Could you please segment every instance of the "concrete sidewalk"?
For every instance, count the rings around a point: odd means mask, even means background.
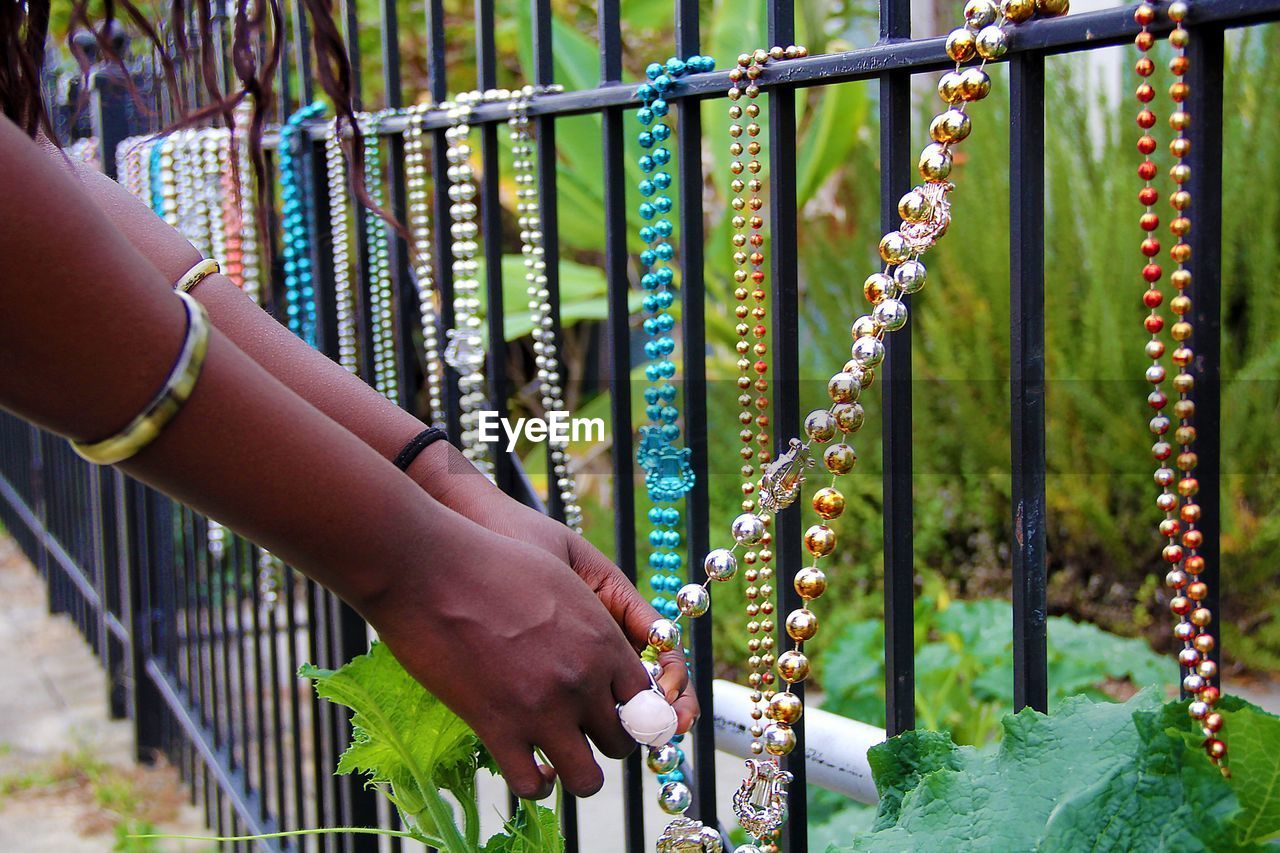
[[[155,828],[147,831],[207,835],[202,815],[188,804],[187,791],[172,766],[142,767],[133,761],[132,724],[127,720],[111,721],[108,714],[106,678],[94,655],[66,615],[49,615],[44,583],[13,541],[0,533],[0,647],[5,650],[0,679],[0,850],[60,853],[119,850],[140,851],[161,849],[160,842],[120,841],[118,836],[147,823]],[[208,851],[214,846],[199,842],[163,841],[164,851]]]

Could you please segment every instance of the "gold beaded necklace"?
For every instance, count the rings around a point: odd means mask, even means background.
[[[711,551],[703,564],[710,580],[726,580],[736,574],[739,547],[748,566],[767,548],[770,517],[798,500],[807,471],[818,464],[811,451],[813,443],[828,444],[821,458],[832,480],[813,495],[812,504],[822,520],[805,531],[804,543],[811,560],[793,579],[804,605],[787,615],[784,625],[793,646],[776,658],[776,678],[787,685],[783,691],[772,691],[774,672],[751,672],[753,703],[768,702],[762,714],[770,723],[753,726],[753,752],[770,758],[747,760],[748,775],[733,798],[738,821],[758,842],[738,848],[741,853],[772,850],[786,814],[786,789],[790,778],[777,761],[795,747],[794,724],[803,716],[803,705],[791,686],[808,678],[810,667],[804,644],[817,635],[818,620],[808,604],[826,592],[827,580],[820,561],[835,550],[836,535],[827,522],[842,515],[846,499],[836,486],[836,477],[852,470],[858,457],[846,438],[861,429],[866,419],[858,397],[874,383],[874,370],[884,361],[884,334],[905,327],[908,312],[901,296],[921,289],[927,273],[919,258],[944,234],[950,220],[952,149],[970,134],[968,103],[986,98],[991,87],[984,65],[1007,52],[1006,25],[1022,22],[1036,15],[1055,16],[1066,13],[1067,0],[968,0],[964,8],[965,25],[948,36],[947,53],[957,66],[942,76],[937,91],[949,106],[930,125],[931,142],[922,153],[917,166],[923,181],[900,200],[901,227],[883,237],[878,248],[885,266],[865,282],[864,293],[873,309],[853,322],[851,359],[827,382],[831,406],[810,412],[803,421],[806,440],[791,438],[778,458],[767,463],[758,482],[759,509],[749,498],[730,528],[736,545]],[[760,631],[772,630],[772,620],[759,619]],[[762,638],[758,646],[748,646],[753,652],[766,650]],[[756,66],[754,53],[749,63],[740,63],[746,70]],[[963,64],[977,56],[980,64],[966,68]]]
[[[1210,655],[1217,643],[1209,627],[1214,616],[1204,602],[1210,591],[1202,576],[1207,564],[1199,551],[1204,535],[1196,526],[1202,512],[1195,498],[1200,485],[1194,475],[1199,459],[1193,448],[1197,435],[1192,420],[1195,414],[1194,378],[1187,370],[1195,356],[1190,344],[1194,328],[1187,318],[1193,304],[1186,292],[1193,279],[1187,264],[1192,251],[1185,239],[1192,226],[1188,211],[1192,199],[1185,187],[1192,173],[1185,160],[1192,146],[1185,133],[1192,120],[1184,105],[1190,90],[1184,79],[1190,64],[1185,50],[1190,36],[1182,24],[1189,10],[1187,3],[1176,0],[1166,10],[1175,27],[1168,39],[1176,52],[1168,67],[1176,79],[1168,91],[1174,104],[1168,123],[1175,134],[1168,147],[1175,161],[1169,172],[1176,188],[1168,200],[1176,213],[1168,225],[1175,242],[1168,254],[1177,266],[1169,278],[1178,292],[1168,304],[1177,319],[1168,330],[1175,347],[1169,357],[1179,371],[1170,382],[1178,397],[1172,411],[1178,422],[1173,435],[1177,449],[1164,437],[1173,424],[1163,412],[1169,398],[1160,387],[1167,375],[1161,361],[1167,346],[1160,336],[1165,324],[1157,310],[1165,298],[1157,285],[1164,272],[1156,261],[1161,245],[1153,235],[1160,223],[1154,208],[1160,194],[1152,183],[1158,172],[1150,157],[1158,145],[1150,132],[1158,119],[1149,106],[1156,94],[1148,79],[1156,69],[1148,53],[1156,42],[1148,27],[1156,18],[1155,8],[1143,1],[1134,12],[1135,21],[1143,28],[1134,41],[1141,55],[1134,68],[1142,80],[1135,95],[1143,107],[1135,120],[1143,132],[1136,146],[1144,158],[1137,171],[1144,184],[1138,199],[1145,209],[1138,223],[1146,235],[1140,248],[1148,260],[1141,273],[1147,287],[1142,300],[1149,312],[1144,325],[1150,336],[1144,351],[1152,361],[1144,376],[1154,387],[1147,400],[1155,413],[1148,425],[1156,439],[1151,452],[1158,465],[1154,480],[1161,490],[1155,502],[1165,515],[1157,528],[1166,541],[1161,550],[1162,560],[1171,566],[1164,581],[1173,593],[1169,608],[1178,619],[1173,634],[1183,644],[1177,655],[1182,672],[1181,689],[1192,698],[1187,713],[1201,724],[1207,756],[1226,773],[1227,744],[1219,736],[1225,720],[1215,708],[1221,692],[1212,682],[1219,669]]]

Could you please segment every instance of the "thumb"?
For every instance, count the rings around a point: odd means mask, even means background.
[[[581,536],[572,536],[569,545],[570,566],[592,589],[619,625],[637,652],[646,648],[649,628],[661,615],[642,595],[617,566]],[[659,655],[662,672],[658,679],[659,686],[669,702],[673,702],[685,692],[688,684],[688,675],[682,647]],[[685,711],[690,720],[696,713],[696,703],[692,709]]]

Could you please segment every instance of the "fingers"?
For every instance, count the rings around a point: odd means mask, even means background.
[[[482,738],[499,767],[502,775],[512,792],[521,799],[537,800],[547,797],[554,788],[555,772],[550,768],[537,764],[534,760],[532,746],[516,742],[493,741]]]
[[[683,651],[677,649],[660,653],[658,660],[662,668],[662,672],[657,679],[659,687],[669,703],[674,703],[677,697],[684,693],[687,688],[689,679]]]
[[[569,553],[571,567],[593,590],[622,629],[636,650],[642,650],[646,645],[649,626],[661,616],[627,579],[620,569],[597,549],[580,536],[570,538]]]
[[[637,745],[636,741],[631,737],[621,725],[615,703],[605,700],[588,709],[583,728],[590,739],[605,756],[614,759],[620,759],[630,755]]]
[[[603,774],[585,737],[579,730],[561,732],[542,746],[543,752],[551,762],[566,791],[576,796],[586,797],[597,793],[603,785],[604,779]]]
[[[677,733],[682,734],[687,733],[697,721],[700,714],[700,708],[697,700],[692,692],[687,692],[676,699],[673,705],[676,711],[678,720]]]

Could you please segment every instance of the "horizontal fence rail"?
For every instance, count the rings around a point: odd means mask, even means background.
[[[331,775],[351,732],[346,711],[320,701],[293,675],[303,660],[331,668],[367,649],[369,630],[353,609],[256,546],[115,471],[90,467],[58,439],[0,413],[0,520],[46,578],[51,609],[72,619],[109,675],[112,715],[133,719],[140,759],[164,757],[180,770],[211,828],[227,836],[323,825],[398,826],[397,819],[358,778]],[[1047,710],[1045,505],[1045,57],[1128,43],[1138,31],[1130,6],[1022,24],[1009,44],[1010,106],[1011,444],[1015,703]],[[867,79],[879,82],[880,198],[885,227],[897,228],[895,205],[912,178],[912,75],[949,67],[941,38],[911,39],[910,0],[879,0],[880,40],[871,46],[783,62],[761,80],[770,109],[770,297],[778,438],[795,433],[800,413],[799,264],[796,243],[796,102],[803,88]],[[638,577],[631,372],[634,362],[624,140],[636,83],[624,82],[621,0],[599,3],[600,85],[530,99],[553,335],[561,341],[557,172],[559,119],[586,114],[601,115],[607,312],[593,356],[606,363],[611,416],[614,559],[632,581]],[[806,780],[866,801],[875,799],[864,754],[868,745],[915,726],[911,332],[892,335],[883,379],[886,731],[811,710],[787,765],[797,778],[782,846],[792,852],[808,850]],[[1197,224],[1193,234],[1202,505],[1207,563],[1216,572],[1220,395],[1218,376],[1221,256],[1223,29],[1280,20],[1280,0],[1194,0],[1191,19],[1193,146],[1191,156]],[[708,401],[704,224],[704,134],[697,104],[727,91],[726,71],[688,75],[671,98],[678,116],[677,167],[683,348],[684,434],[699,481],[687,498],[688,550],[694,564],[712,543],[708,473]],[[745,689],[716,680],[710,621],[702,620],[691,631],[693,683],[706,720],[686,743],[695,817],[722,828],[733,818],[717,811],[716,750],[746,755]],[[509,282],[501,274],[504,228],[498,185],[500,123],[511,117],[507,103],[481,103],[470,118],[483,171],[477,195],[484,246],[477,261],[487,270],[490,401],[500,411],[510,403],[501,305]],[[389,253],[399,405],[416,413],[424,379],[418,302],[406,242],[393,236]],[[440,351],[454,322],[448,187],[444,112],[427,110],[423,123],[429,147]],[[105,172],[115,178],[115,145],[129,135],[158,131],[175,116],[162,95],[149,115],[126,90],[102,73],[92,95],[91,124]],[[339,357],[327,205],[318,202],[309,226],[318,291],[319,349]],[[306,21],[289,2],[290,45],[279,72],[280,121],[316,94]],[[646,822],[657,811],[646,795],[641,757],[622,761],[623,809],[619,835],[628,852],[647,849]],[[380,0],[381,104],[392,108],[414,99],[402,91],[396,2]],[[445,102],[458,69],[446,67],[444,0],[425,0],[430,100]],[[565,509],[552,478],[544,498],[514,456],[499,455],[496,479],[515,498],[563,521]],[[387,142],[387,208],[403,221],[407,203],[401,114],[390,114],[377,129]],[[534,85],[554,84],[552,2],[531,0]],[[370,249],[361,235],[355,242],[362,378],[371,381]],[[479,85],[497,88],[493,0],[474,0]],[[329,836],[259,842],[261,849],[402,850],[400,839]],[[786,606],[800,555],[799,514],[778,519],[779,586]],[[325,198],[325,122],[310,124],[303,157],[316,200]],[[676,54],[700,53],[699,2],[675,0]],[[770,44],[795,41],[794,0],[767,0]],[[457,437],[461,412],[454,369],[446,367],[442,420]],[[592,850],[571,797],[563,809],[568,850]],[[360,79],[359,44],[350,39],[358,101],[368,105],[371,81]],[[279,262],[271,272],[269,307],[283,305],[283,272]],[[347,33],[362,27],[353,1],[340,4]],[[224,72],[229,66],[228,21],[220,21]],[[191,102],[200,103],[196,80],[183,78]]]

